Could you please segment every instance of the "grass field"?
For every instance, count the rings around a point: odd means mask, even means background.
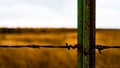
[[[77,49],[73,49],[69,50],[65,49],[49,49],[43,48],[39,49],[25,48],[17,48],[19,49],[12,48],[10,49],[0,48],[0,68],[77,68]],[[32,44],[42,44],[65,45],[65,43],[68,43],[73,45],[77,43],[77,30],[75,29],[64,29],[66,28],[58,29],[47,28],[45,29],[29,29],[25,28],[27,29],[14,29],[1,29],[0,32],[0,44],[14,45],[16,44],[20,45]],[[96,52],[96,68],[120,68],[120,64],[119,66],[120,60],[120,49],[110,49],[102,51],[102,55],[99,54],[97,50]],[[96,44],[113,45],[120,45],[120,30],[97,29],[96,32]]]
[[[120,68],[120,49],[107,49],[102,51],[102,55],[101,55],[97,53],[96,54],[96,68]],[[112,46],[116,45],[120,46],[120,30],[116,29],[117,30],[113,29],[98,29],[96,32],[96,44],[108,45]]]

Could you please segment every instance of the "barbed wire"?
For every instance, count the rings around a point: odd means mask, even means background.
[[[33,48],[42,48],[40,47],[45,48],[67,48],[69,50],[72,48],[73,49],[77,48],[77,45],[71,46],[73,45],[68,45],[68,43],[66,43],[66,46],[62,45],[57,46],[59,45],[54,46],[56,45],[33,45],[35,44],[31,45],[24,45],[26,46],[22,45],[10,45],[12,46],[8,45],[10,46],[6,45],[0,45],[0,48],[26,48],[24,47]]]
[[[78,44],[73,45],[69,45],[67,42],[64,47],[64,45],[58,45],[60,46],[56,45],[57,46],[53,45],[24,45],[26,46],[20,45],[10,45],[12,46],[8,45],[10,46],[6,45],[0,45],[0,48],[26,48],[24,47],[33,48],[67,48],[68,50],[73,49],[80,47],[82,46],[78,46]],[[86,52],[85,48],[83,52],[85,55],[94,53],[94,50],[97,49],[98,49],[99,53],[102,54],[102,50],[112,48],[120,48],[120,46],[110,46],[106,45],[108,46],[102,45],[96,45],[93,49],[92,51],[88,52]]]
[[[98,50],[101,55],[103,53],[101,51],[105,49],[114,48],[120,48],[119,44],[118,46],[114,46],[102,45],[96,45],[95,49],[99,49]]]
[[[102,54],[102,50],[112,48],[120,48],[120,46],[114,46],[102,45],[97,45],[92,49],[94,50],[92,50],[89,52],[88,52],[84,49],[83,53],[85,54],[85,55],[94,53],[95,49],[97,49],[100,54]]]

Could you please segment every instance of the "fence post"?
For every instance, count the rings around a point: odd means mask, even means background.
[[[78,0],[78,51],[77,49],[78,53],[78,68],[95,68],[95,53],[94,49],[95,45],[95,0]],[[89,52],[94,51],[91,53]]]

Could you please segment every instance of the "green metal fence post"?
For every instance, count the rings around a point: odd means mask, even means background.
[[[79,43],[78,48],[77,52],[78,50],[78,68],[95,68],[95,53],[94,49],[95,45],[95,0],[78,0],[78,45]],[[92,54],[91,52],[92,50]]]
[[[83,47],[83,0],[78,0],[78,50],[77,48],[78,53],[77,51],[78,57],[77,56],[78,60],[78,68],[83,68],[83,51],[82,53],[83,49],[82,51]]]

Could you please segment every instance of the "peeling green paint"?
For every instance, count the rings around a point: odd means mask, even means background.
[[[84,0],[83,5],[84,5],[83,8],[83,49],[85,52],[89,52],[90,50],[90,43],[89,45],[90,41],[90,5],[88,5],[88,2],[90,2],[90,0]],[[90,59],[89,55],[84,55],[83,53],[83,68],[90,68],[89,64],[90,65],[89,59]]]
[[[94,22],[95,18],[94,20],[95,16],[94,18],[95,14],[95,0],[78,0],[78,45],[79,43],[78,52],[78,68],[94,68],[95,66],[95,61],[94,63],[95,59],[95,56],[94,58],[95,52],[93,52],[94,54],[92,55],[88,54],[86,55],[82,52],[86,52],[88,53],[92,50],[95,45],[95,38],[94,40],[95,36],[94,38],[95,34],[94,35],[95,31],[95,20]],[[92,61],[93,59],[93,63]]]

